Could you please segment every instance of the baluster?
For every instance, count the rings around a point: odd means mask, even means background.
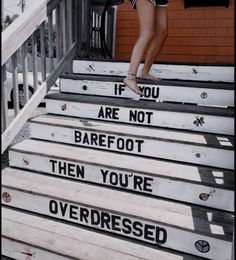
[[[72,44],[72,0],[66,0],[66,16],[67,20],[66,22],[67,28],[66,26],[67,34],[67,50],[69,49]]]
[[[19,95],[18,78],[17,61],[17,50],[12,56],[12,76],[13,92],[13,96],[14,112],[15,117],[19,112]]]
[[[56,55],[57,61],[58,63],[61,57],[61,42],[60,44],[61,39],[60,26],[60,7],[61,6],[57,5],[56,10]]]
[[[23,79],[23,83],[24,99],[24,103],[25,105],[28,101],[29,99],[29,95],[28,78],[28,60],[27,47],[27,43],[25,42],[22,46],[22,67]]]
[[[50,13],[48,17],[48,47],[49,63],[49,71],[52,72],[54,68],[54,64],[53,60],[54,56],[54,52],[53,37],[53,13]]]
[[[1,130],[2,132],[7,128],[8,124],[8,99],[7,86],[5,85],[6,77],[6,67],[4,64],[2,67],[1,88],[1,112],[2,110],[1,121],[2,121]]]
[[[33,79],[34,93],[37,90],[38,86],[38,71],[37,54],[37,43],[36,39],[37,35],[36,32],[38,31],[35,31],[32,35],[31,37],[32,41],[32,48],[33,64]]]
[[[42,68],[41,71],[42,79],[42,83],[46,78],[46,62],[45,45],[45,23],[44,21],[40,27],[40,48],[41,60],[41,64]]]
[[[60,4],[60,11],[61,19],[62,23],[61,24],[62,29],[61,27],[62,38],[62,55],[65,55],[66,53],[67,47],[67,43],[66,26],[66,5],[65,0],[62,0]]]

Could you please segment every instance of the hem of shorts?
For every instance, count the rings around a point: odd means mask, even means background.
[[[157,5],[153,5],[156,7],[159,7],[157,6],[162,7],[168,7],[168,3],[164,5],[159,5],[161,4]],[[133,9],[136,9],[136,0],[135,2],[132,6]]]

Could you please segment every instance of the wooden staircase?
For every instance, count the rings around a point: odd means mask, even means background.
[[[72,74],[61,75],[60,93],[46,96],[47,114],[30,120],[31,139],[19,143],[11,147],[9,153],[9,166],[2,171],[3,232],[2,230],[3,255],[15,259],[56,259],[128,259],[189,260],[200,259],[231,260],[234,218],[234,100],[233,96],[234,88],[230,74],[219,75],[225,68],[216,73],[217,67],[208,80],[195,76],[202,68],[192,68],[194,81],[190,81],[187,74],[183,75],[189,68],[179,72],[179,81],[170,72],[171,67],[166,66],[167,73],[162,69],[164,79],[157,85],[147,81],[139,81],[145,96],[138,98],[123,86],[122,79],[126,67],[121,63],[74,61]]]

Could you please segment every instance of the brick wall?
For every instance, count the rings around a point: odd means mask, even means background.
[[[168,37],[156,61],[165,62],[188,62],[211,63],[234,63],[234,0],[230,0],[230,4],[229,8],[221,7],[195,7],[184,9],[184,0],[170,0],[168,11],[168,25],[169,29],[168,33]],[[132,9],[128,0],[125,0],[125,3],[118,7],[117,24],[116,51],[116,60],[129,60],[133,46],[137,38],[139,30],[137,20],[136,11]]]

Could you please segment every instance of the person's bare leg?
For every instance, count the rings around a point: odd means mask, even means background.
[[[154,37],[153,37],[147,52],[144,65],[140,77],[146,79],[159,81],[159,79],[149,74],[150,69],[161,49],[167,37],[168,31],[168,18],[167,7],[163,7],[159,6],[156,8],[155,21],[156,21],[155,28],[155,33]]]
[[[137,94],[142,96],[142,93],[139,88],[136,82],[136,75],[143,56],[146,48],[148,44],[153,37],[155,32],[154,30],[155,20],[155,7],[151,2],[150,0],[137,0],[136,3],[137,13],[139,22],[139,26],[140,32],[139,37],[133,49],[131,57],[128,75],[124,80],[124,84]]]

